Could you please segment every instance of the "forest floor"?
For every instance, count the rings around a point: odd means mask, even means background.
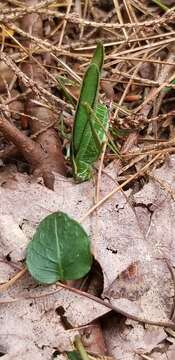
[[[175,1],[171,0],[57,0],[2,0],[0,4],[0,202],[0,355],[4,360],[69,359],[75,346],[74,338],[78,334],[87,352],[84,359],[149,360],[175,360],[175,229],[174,225],[175,217],[175,105]],[[27,246],[41,220],[55,211],[66,212],[84,226],[91,239],[94,262],[91,272],[83,281],[68,282],[63,289],[59,283],[47,286],[38,285],[24,267]],[[98,42],[103,43],[105,54],[101,77],[99,98],[109,109],[109,126],[107,139],[100,158],[95,164],[91,180],[78,184],[73,180],[70,147],[76,107],[80,92],[82,80]]]

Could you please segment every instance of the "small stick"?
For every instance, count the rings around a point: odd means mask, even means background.
[[[115,306],[110,303],[108,303],[105,301],[89,293],[84,292],[78,289],[70,287],[67,285],[58,282],[58,285],[63,288],[71,291],[72,292],[84,297],[88,298],[106,307],[115,312],[119,313],[129,319],[136,321],[140,323],[144,323],[145,324],[158,326],[169,327],[173,329],[175,329],[175,323],[171,322],[172,321],[167,322],[161,321],[156,321],[144,319],[138,316],[133,315]]]
[[[119,186],[116,187],[109,193],[97,203],[88,210],[86,214],[78,221],[82,222],[90,215],[100,206],[108,200],[109,198],[122,189],[122,188],[133,180],[137,178],[137,177],[145,172],[151,164],[155,162],[162,154],[159,152],[154,158],[138,171],[138,172],[131,176],[124,182]]]
[[[25,266],[24,268],[23,268],[18,272],[7,282],[1,285],[0,286],[0,292],[2,292],[6,290],[11,286],[26,273],[27,270]]]
[[[108,308],[109,309],[126,317],[137,322],[146,324],[156,326],[168,327],[175,330],[175,324],[171,321],[156,321],[145,319],[142,318],[129,313],[112,304],[105,301],[89,293],[87,293],[76,288],[73,288],[69,286],[62,283],[58,282],[58,286],[62,288],[70,291],[76,294],[87,298],[91,300]],[[35,296],[28,296],[28,297],[13,299],[4,300],[0,300],[0,304],[4,303],[8,303],[32,299],[32,298],[37,299]],[[10,280],[11,284],[10,285],[16,281],[18,279],[28,270],[25,266],[20,272],[19,272]],[[58,289],[50,292],[43,295],[42,296],[49,296],[53,295],[61,290],[60,289],[59,287]],[[7,285],[7,289],[9,285],[5,284],[4,284],[0,287]],[[40,298],[41,297],[40,295],[38,298]]]

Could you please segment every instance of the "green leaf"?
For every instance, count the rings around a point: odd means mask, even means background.
[[[90,249],[90,243],[89,238],[82,226],[76,221],[71,218],[66,214],[62,212],[57,212],[48,216],[40,223],[32,240],[29,244],[27,250],[27,257],[26,261],[27,267],[32,276],[40,283],[50,284],[58,281],[79,279],[89,272],[92,262],[92,257]]]
[[[82,360],[81,356],[80,356],[79,352],[74,350],[75,351],[67,351],[66,353],[69,360]]]

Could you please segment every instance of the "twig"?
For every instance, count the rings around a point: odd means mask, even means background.
[[[110,21],[111,19],[115,14],[115,9],[112,9],[111,12],[108,13],[104,19],[104,23],[105,21],[106,23]],[[93,30],[86,35],[85,34],[85,39],[87,40],[93,38],[93,37],[97,30],[95,27]],[[95,46],[94,47],[95,49]]]
[[[131,49],[127,49],[120,52],[117,52],[116,56],[122,56],[126,54],[128,55],[129,54],[138,52],[140,53],[144,51],[145,49],[152,50],[152,49],[160,47],[161,45],[163,46],[173,43],[175,40],[174,38],[168,38],[170,39],[165,39],[160,41],[154,42],[141,46],[136,47]],[[115,54],[111,54],[110,56],[109,54],[109,58],[115,58]]]
[[[11,286],[19,279],[25,274],[27,269],[25,268],[23,268],[13,276],[9,281],[5,283],[0,285],[0,292],[2,292],[6,290]]]
[[[138,172],[131,176],[124,182],[119,186],[118,186],[115,188],[103,198],[97,203],[87,211],[87,213],[78,221],[82,222],[90,215],[100,206],[103,204],[111,197],[116,193],[122,189],[125,186],[135,179],[140,175],[143,175],[147,170],[151,164],[155,162],[161,155],[160,151],[155,157],[139,170]]]
[[[149,63],[167,65],[175,65],[173,64],[175,63],[166,61],[154,59],[147,59],[149,58],[143,59],[141,56],[140,58],[135,56],[128,56],[118,56],[116,53],[115,58],[116,59],[112,61],[105,64],[104,63],[104,68],[107,68],[111,66],[116,64],[117,63],[125,61],[131,61],[131,58],[132,60],[133,61],[145,63]],[[112,58],[114,57],[113,55]],[[110,57],[111,59],[111,56]]]
[[[12,8],[6,7],[3,10],[3,12],[1,8],[0,21],[1,22],[6,22],[22,17],[27,14],[32,14],[30,13],[36,12],[42,9],[42,8],[46,8],[48,5],[53,3],[55,1],[53,0],[44,0],[38,3],[38,4],[26,7],[23,6],[11,9]],[[46,11],[46,9],[43,10]]]
[[[2,52],[0,52],[0,59],[6,63],[15,73],[18,78],[23,82],[26,87],[30,87],[34,93],[41,96],[42,99],[42,94],[43,94],[47,97],[51,98],[54,102],[55,103],[56,102],[64,106],[65,106],[65,102],[59,98],[55,96],[41,86],[36,82],[34,81],[21,71],[19,68],[11,58],[4,53]],[[68,104],[67,103],[66,107],[72,109],[72,105]],[[44,100],[45,101],[46,101],[45,97]]]
[[[42,10],[37,10],[38,13],[46,13],[46,11],[48,15],[51,15],[56,17],[65,19],[70,22],[77,24],[89,26],[96,28],[99,28],[114,29],[112,30],[125,28],[126,29],[140,28],[157,26],[161,26],[165,24],[174,20],[175,16],[175,14],[174,9],[171,9],[165,14],[161,17],[157,19],[157,18],[153,20],[141,22],[133,23],[128,23],[122,24],[114,23],[96,22],[83,19],[79,18],[76,14],[70,14],[66,16],[66,15],[56,11],[47,10],[41,9]],[[0,17],[0,21],[3,21],[4,19],[1,20],[1,15]]]
[[[67,53],[68,52],[59,47],[52,45],[49,41],[41,39],[33,35],[26,32],[17,26],[13,24],[10,24],[10,28],[14,30],[14,31],[18,33],[23,37],[29,39],[33,41],[46,52],[49,50],[53,51],[53,53],[51,53],[52,57],[58,61],[69,73],[76,81],[81,82],[81,78],[65,63],[54,54],[55,50],[57,52],[61,52],[66,55]],[[77,55],[74,56],[77,57]]]
[[[133,73],[131,76],[131,77],[122,95],[118,104],[120,106],[122,105],[125,98],[131,85],[132,85],[133,80],[137,74],[142,64],[141,62],[137,64]],[[114,114],[114,119],[116,118],[118,114],[119,108],[117,108]],[[144,58],[146,58],[147,54],[146,52],[144,55]]]
[[[58,286],[62,288],[70,291],[76,294],[84,297],[96,302],[96,303],[100,304],[105,307],[130,319],[138,322],[141,323],[155,326],[166,327],[173,329],[175,329],[175,323],[174,323],[170,321],[155,321],[142,318],[131,314],[111,304],[89,293],[84,292],[80,290],[58,282]],[[41,297],[39,296],[40,297],[30,295],[30,296],[13,299],[6,299],[0,300],[0,304],[17,302],[32,299],[36,299]],[[59,289],[49,292],[44,294],[44,296],[51,296],[55,294],[61,290]],[[21,273],[18,277],[18,278],[22,276],[26,271],[26,268],[24,268],[17,274]],[[22,271],[23,269],[23,273],[22,275]]]
[[[162,17],[154,19],[153,20],[134,23],[127,23],[123,24],[111,23],[99,22],[99,23],[92,21],[87,20],[77,17],[77,14],[72,14],[66,15],[63,13],[56,11],[55,11],[48,9],[37,8],[37,5],[35,6],[22,9],[17,8],[15,9],[9,13],[9,8],[6,12],[6,14],[0,14],[0,22],[4,23],[4,24],[8,23],[8,26],[10,21],[24,16],[25,14],[29,14],[34,12],[36,13],[45,14],[53,16],[57,18],[66,20],[69,22],[86,26],[90,26],[96,28],[116,29],[120,29],[124,28],[127,29],[140,28],[157,26],[161,26],[173,21],[175,17],[175,14],[174,9],[171,9],[165,13]],[[39,3],[38,6],[40,5]]]
[[[159,34],[147,36],[144,36],[136,38],[128,38],[128,40],[121,40],[108,42],[104,42],[103,44],[104,48],[113,47],[113,46],[122,45],[126,45],[131,44],[136,42],[150,40],[158,38],[158,39],[168,37],[173,37],[171,36],[175,35],[175,31],[169,31],[171,32]],[[82,51],[93,50],[96,48],[96,44],[87,46],[81,46],[83,47],[77,46],[80,44],[72,44],[71,47],[74,51]],[[69,45],[65,45],[64,44],[63,49],[69,48],[71,46]]]
[[[67,20],[64,20],[62,30],[60,35],[59,44],[58,46],[61,47],[65,31],[67,22]],[[72,0],[68,0],[68,3],[66,12],[66,16],[68,15],[71,9],[72,4]]]
[[[149,113],[152,106],[152,101],[150,100],[155,99],[155,98],[160,92],[164,87],[166,82],[171,83],[175,76],[175,72],[168,80],[169,73],[171,75],[173,71],[175,66],[173,65],[165,65],[163,69],[161,69],[159,76],[157,81],[158,81],[160,85],[159,88],[155,89],[151,89],[151,90],[148,96],[143,102],[142,104],[137,107],[137,109],[135,109],[135,113],[139,111],[140,111],[140,114],[144,114],[147,118],[147,116]],[[174,51],[175,49],[175,43],[173,43],[171,47],[172,53],[171,51],[167,60],[169,62],[173,62],[175,59]],[[163,93],[159,95],[159,97],[156,102],[157,108],[155,115],[157,115],[161,105],[161,102],[166,93]]]
[[[133,315],[115,306],[110,303],[108,303],[105,301],[91,294],[87,293],[75,288],[70,287],[67,285],[58,282],[58,285],[63,288],[69,290],[74,293],[79,295],[90,299],[118,313],[119,313],[127,318],[138,322],[141,323],[158,326],[169,327],[173,329],[175,329],[175,323],[172,322],[156,321],[144,319],[140,317]]]
[[[113,1],[115,8],[118,19],[120,24],[123,25],[124,25],[123,19],[122,16],[120,9],[119,3],[118,0],[113,0]],[[127,33],[124,27],[122,27],[123,32],[126,40],[127,42],[128,37]]]

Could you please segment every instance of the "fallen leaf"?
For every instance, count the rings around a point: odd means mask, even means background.
[[[104,281],[104,290],[102,296],[123,310],[146,319],[155,320],[167,320],[172,309],[173,284],[170,273],[164,258],[166,256],[173,266],[175,249],[174,240],[174,201],[170,192],[153,179],[134,195],[134,206],[130,206],[129,196],[131,191],[117,193],[82,224],[92,240],[92,247],[94,256],[102,268]],[[6,337],[11,327],[11,322],[15,317],[15,325],[20,320],[22,328],[22,323],[30,320],[27,334],[31,338],[30,349],[35,349],[35,343],[41,349],[44,344],[49,344],[51,352],[55,345],[55,320],[54,311],[59,306],[63,306],[67,319],[72,326],[81,326],[91,322],[109,311],[105,307],[66,290],[61,290],[55,285],[46,287],[40,286],[36,288],[35,283],[28,277],[20,281],[3,296],[3,301],[15,298],[22,298],[20,302],[4,305],[0,313],[2,320],[2,328],[6,322],[4,333]],[[16,181],[12,189],[8,189],[8,181],[6,187],[1,189],[0,197],[1,205],[0,214],[14,214],[14,220],[22,229],[28,240],[32,238],[34,231],[41,220],[50,213],[57,211],[64,211],[78,221],[93,204],[94,193],[95,189],[92,181],[77,185],[73,182],[60,176],[56,176],[55,193],[34,182],[30,183],[27,175],[16,175]],[[108,327],[105,321],[105,330],[106,342],[111,354],[118,359],[133,360],[138,352],[144,353],[153,349],[160,342],[167,338],[167,334],[160,328],[142,325],[130,320],[121,323],[122,330],[119,325],[119,317],[113,315],[114,321]],[[166,164],[152,174],[166,182],[174,190],[175,159],[173,155]],[[101,197],[107,194],[116,185],[109,175],[104,174],[102,178]],[[62,350],[68,350],[69,335],[64,333],[64,328],[59,328],[63,337],[59,343],[57,335],[57,346]],[[47,325],[51,328],[50,337],[42,330],[42,321],[46,321]],[[13,354],[9,335],[6,341],[8,351]],[[107,170],[115,178],[115,169],[112,164]],[[17,326],[15,332],[18,337],[23,336]],[[28,344],[23,337],[21,347],[25,348]],[[32,301],[24,299],[28,296],[32,297]],[[36,304],[29,307],[30,302]],[[31,318],[31,311],[34,312]]]
[[[7,257],[5,256],[9,255],[11,260],[14,261],[20,261],[24,259],[26,255],[26,247],[28,242],[27,238],[24,233],[20,228],[18,224],[15,221],[12,215],[8,214],[9,215],[2,214],[0,218],[0,229],[1,249],[1,253],[2,257]]]

